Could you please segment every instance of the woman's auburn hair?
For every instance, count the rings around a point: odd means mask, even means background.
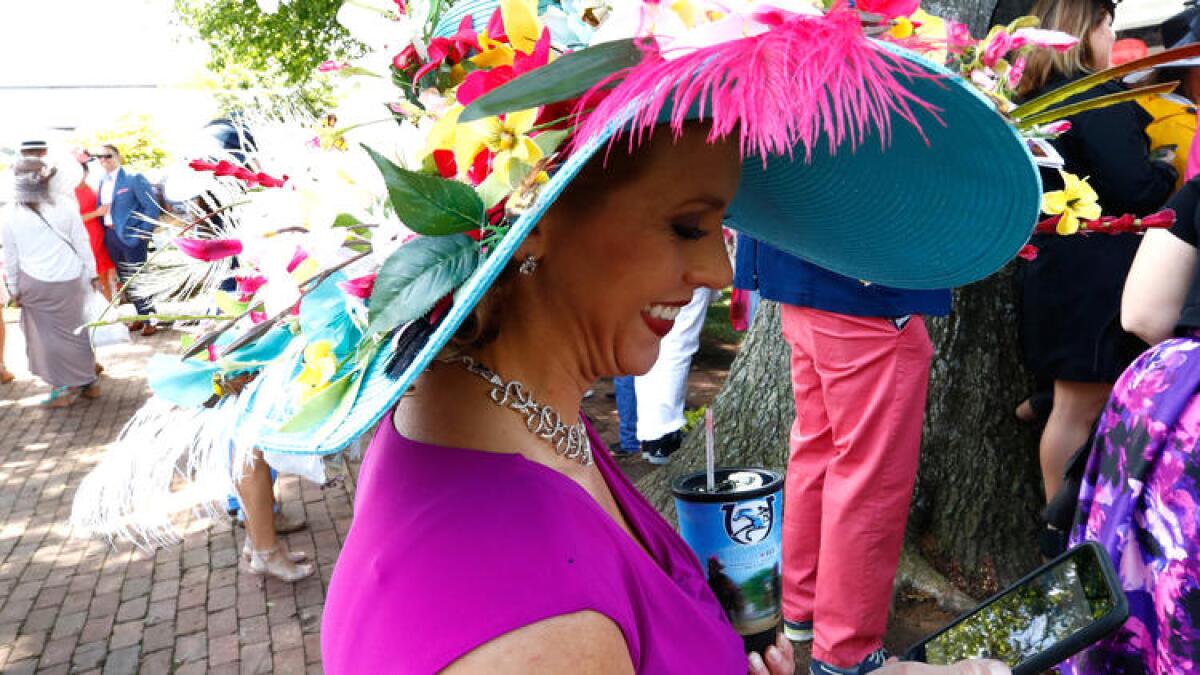
[[[1047,49],[1036,50],[1029,57],[1019,88],[1021,96],[1029,96],[1041,91],[1055,74],[1066,78],[1093,71],[1094,54],[1090,39],[1090,32],[1107,17],[1113,17],[1116,4],[1111,0],[1038,0],[1031,13],[1040,19],[1042,28],[1064,32],[1078,38],[1080,42],[1077,46],[1063,53]]]

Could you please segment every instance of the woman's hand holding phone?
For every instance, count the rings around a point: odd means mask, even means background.
[[[757,653],[748,653],[749,669],[750,675],[793,675],[795,671],[795,659],[793,645],[781,632],[778,637],[775,645],[767,648],[764,656]]]

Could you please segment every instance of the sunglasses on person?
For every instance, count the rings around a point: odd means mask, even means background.
[[[114,155],[112,154],[95,154],[97,155],[92,155],[93,158],[102,159],[110,159],[114,157]]]

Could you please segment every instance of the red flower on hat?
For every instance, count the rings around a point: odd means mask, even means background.
[[[199,172],[208,172],[213,171],[217,168],[217,164],[198,159],[189,162],[188,166],[192,169]]]
[[[427,47],[428,59],[413,75],[414,84],[426,75],[436,70],[444,64],[455,65],[466,59],[472,50],[479,51],[478,37],[474,31],[471,17],[464,16],[457,33],[449,37],[434,37]],[[420,61],[412,44],[393,59],[393,66],[404,72]]]
[[[514,52],[512,66],[501,66],[487,70],[477,70],[469,74],[456,91],[457,101],[465,107],[484,94],[503,85],[521,75],[544,66],[549,62],[550,36],[549,29],[544,29],[531,54],[525,54],[518,50]]]
[[[1164,209],[1160,211],[1143,217],[1139,221],[1142,227],[1147,228],[1165,228],[1174,225],[1176,218],[1176,212],[1172,209]]]

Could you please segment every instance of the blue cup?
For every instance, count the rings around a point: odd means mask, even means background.
[[[781,599],[782,500],[783,477],[779,473],[762,469],[720,468],[715,471],[715,491],[708,492],[706,475],[703,471],[681,476],[672,485],[682,536],[698,557],[709,584],[734,627],[743,638],[747,651],[761,652],[774,642],[782,618]]]

